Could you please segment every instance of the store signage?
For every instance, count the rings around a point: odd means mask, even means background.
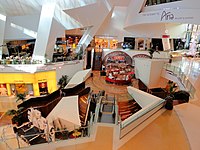
[[[164,11],[159,12],[143,13],[142,16],[147,17],[153,17],[155,16],[160,18],[160,21],[173,21],[171,20],[175,21],[188,20],[194,19],[194,17],[192,16],[182,16],[182,13],[175,12],[169,11],[164,10]]]
[[[170,35],[162,35],[162,38],[170,38]]]
[[[39,79],[38,82],[42,82],[47,81],[47,79]]]
[[[146,17],[147,15],[147,17],[152,16],[156,16],[160,15],[159,12],[155,12],[151,13],[143,13],[142,15]]]
[[[173,13],[164,11],[161,13],[161,21],[166,20],[173,20],[175,18]]]
[[[161,16],[160,20],[162,21],[165,20],[163,21],[176,20],[176,21],[185,20],[194,19],[194,17],[190,16],[175,16],[172,12],[168,11],[164,11],[162,12],[160,18]]]
[[[14,80],[14,82],[19,82],[17,83],[25,82],[22,80]]]
[[[170,35],[162,35],[162,39],[163,47],[164,50],[170,50],[170,40],[169,42]]]

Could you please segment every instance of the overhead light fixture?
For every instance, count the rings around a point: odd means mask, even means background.
[[[113,12],[111,18],[114,18],[115,16],[115,12]]]
[[[4,21],[5,23],[6,20],[6,16],[2,14],[0,14],[0,20]]]

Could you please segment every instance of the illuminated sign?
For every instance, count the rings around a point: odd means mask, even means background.
[[[180,20],[185,20],[194,19],[194,17],[190,16],[176,16],[178,15],[175,16],[172,12],[168,11],[167,13],[167,11],[163,11],[161,14],[160,22],[161,21],[165,20],[163,21],[175,20],[179,21]]]

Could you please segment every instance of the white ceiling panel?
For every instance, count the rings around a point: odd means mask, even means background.
[[[0,0],[0,13],[7,16],[20,16],[25,15],[36,14],[40,13],[41,7],[41,3],[44,1],[42,0]]]

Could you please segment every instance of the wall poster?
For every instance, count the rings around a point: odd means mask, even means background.
[[[44,95],[48,94],[48,91],[47,82],[42,82],[38,83],[39,85],[39,89],[40,95]]]

